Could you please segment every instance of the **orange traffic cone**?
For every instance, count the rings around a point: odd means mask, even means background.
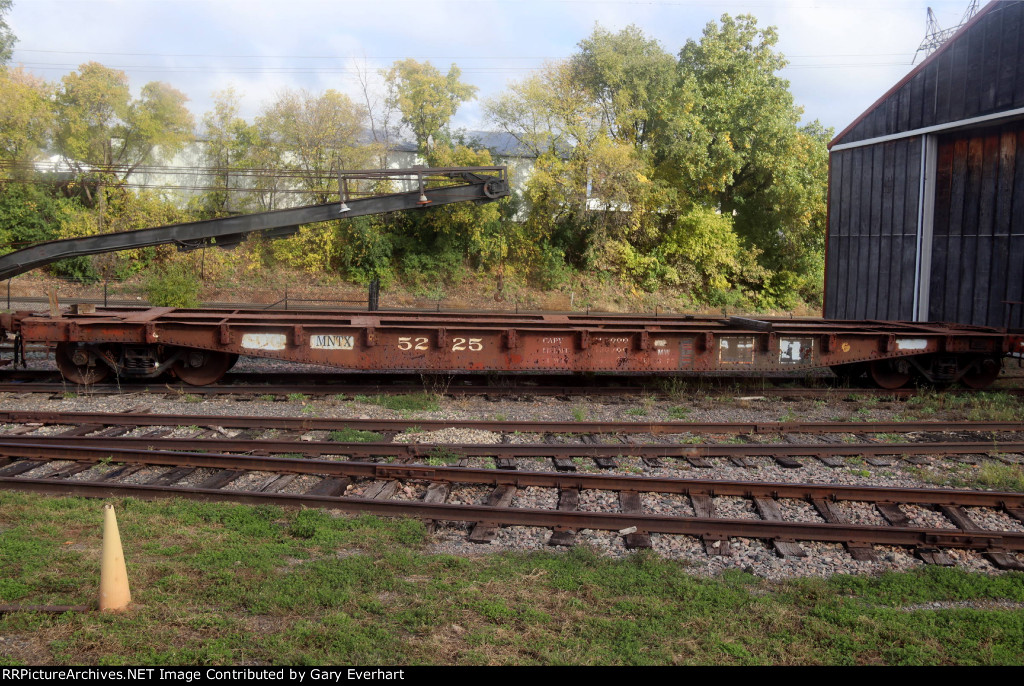
[[[100,611],[117,611],[125,609],[131,600],[126,568],[116,517],[112,505],[108,504],[104,506],[104,516],[99,605]]]

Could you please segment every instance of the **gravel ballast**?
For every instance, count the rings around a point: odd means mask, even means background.
[[[736,422],[896,420],[906,411],[905,403],[849,400],[840,393],[828,400],[781,402],[775,398],[692,397],[667,400],[582,397],[567,399],[543,397],[527,400],[475,397],[440,398],[436,412],[392,411],[371,402],[332,397],[282,401],[190,398],[180,393],[126,393],[91,397],[87,391],[52,400],[43,395],[0,394],[0,405],[9,410],[125,413],[144,406],[153,414],[191,414],[198,418],[215,415],[424,420],[574,421],[582,417],[591,421],[664,421],[683,416],[687,422]],[[1015,465],[1024,461],[1021,455],[977,456],[974,465],[932,456],[915,464],[896,455],[882,465],[855,458],[844,459],[840,467],[830,467],[812,457],[801,457],[802,468],[786,469],[768,457],[751,457],[747,468],[725,458],[708,458],[709,467],[695,467],[684,460],[662,459],[663,467],[653,467],[628,454],[630,444],[646,442],[676,444],[700,442],[829,443],[865,441],[861,434],[818,436],[697,436],[685,434],[650,436],[639,435],[601,435],[584,442],[622,446],[624,452],[613,469],[598,469],[591,459],[574,461],[576,471],[656,477],[871,486],[944,488],[944,477],[970,477],[988,464]],[[856,561],[838,544],[798,541],[807,557],[781,558],[768,540],[730,538],[731,556],[708,555],[699,537],[651,534],[653,552],[684,565],[695,574],[712,575],[731,569],[745,570],[769,579],[906,570],[924,565],[910,549],[876,546],[877,562]],[[500,528],[492,543],[478,544],[467,541],[468,525],[442,523],[432,535],[430,552],[471,556],[502,551],[563,550],[546,545],[552,531],[534,527]],[[402,443],[462,443],[473,444],[578,443],[581,437],[517,433],[513,425],[507,433],[458,428],[400,433],[390,439]],[[619,532],[581,530],[575,542],[617,559],[631,554]],[[642,494],[644,512],[694,517],[693,505],[685,496]],[[969,508],[969,515],[982,529],[1024,531],[1024,524],[1003,512],[985,508]],[[550,509],[558,505],[555,489],[519,488],[512,497],[511,507]],[[760,519],[752,500],[717,496],[713,501],[719,518]],[[617,492],[586,490],[579,493],[579,511],[616,512],[621,508]],[[852,523],[880,525],[886,522],[871,504],[839,501],[834,508]],[[945,550],[958,568],[992,573],[999,571],[982,555],[973,551]],[[779,500],[783,520],[817,522],[823,521],[810,502]],[[903,506],[912,526],[956,527],[939,512],[923,507]],[[482,504],[491,492],[489,487],[454,484],[447,503]],[[264,486],[273,476],[244,474],[226,488],[234,490]],[[392,497],[407,500],[423,498],[425,486],[406,481]],[[300,493],[317,483],[317,477],[299,476],[286,485],[282,493]],[[517,459],[519,470],[554,471],[550,459]],[[157,468],[144,468],[124,480],[140,484],[162,473]],[[93,478],[114,468],[109,465],[99,465],[68,478],[75,481]],[[180,485],[197,485],[213,472],[202,468],[182,479]],[[72,427],[37,427],[33,435],[56,435]],[[489,457],[466,460],[469,467],[494,466]],[[173,427],[172,436],[193,435],[195,427]],[[910,434],[884,440],[909,442],[928,439]],[[359,495],[370,482],[354,484],[347,495]],[[308,432],[307,440],[325,440],[325,432]],[[154,427],[135,429],[129,435],[142,435]],[[54,470],[50,467],[34,470],[42,476]],[[272,434],[256,428],[255,438]],[[928,419],[963,419],[938,415]],[[237,435],[238,429],[228,429],[224,435]]]

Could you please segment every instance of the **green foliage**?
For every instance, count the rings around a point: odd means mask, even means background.
[[[786,81],[775,75],[787,62],[774,48],[778,39],[774,28],[760,29],[752,16],[724,17],[708,25],[699,41],[689,40],[677,60],[633,25],[615,34],[598,26],[569,61],[550,64],[486,104],[490,119],[538,157],[524,192],[527,216],[523,226],[535,245],[551,245],[578,267],[594,266],[616,273],[627,283],[652,292],[662,285],[682,285],[702,302],[737,307],[791,308],[801,301],[820,302],[829,132],[816,122],[799,128],[801,110],[795,106]]]
[[[383,436],[379,433],[354,429],[349,427],[339,430],[331,431],[329,435],[329,440],[339,442],[379,442],[383,440]]]
[[[335,234],[337,251],[336,266],[345,276],[359,283],[367,284],[377,278],[386,286],[392,276],[393,238],[388,232],[388,219],[384,217],[361,217],[338,223]]]
[[[330,89],[320,94],[303,91],[286,90],[278,94],[276,100],[256,119],[257,143],[275,170],[296,178],[309,203],[325,203],[338,198],[338,175],[341,170],[367,168],[375,156],[375,151],[360,140],[368,116],[365,108],[355,103],[346,95]]]
[[[95,235],[109,231],[128,231],[186,221],[189,215],[153,192],[132,190],[112,182],[94,187],[92,192],[98,206],[94,208],[87,208],[76,202],[62,202],[56,218],[59,223],[58,238],[73,238]],[[123,279],[148,270],[160,256],[169,256],[177,254],[169,247],[150,247],[77,258],[63,261],[74,267],[57,267],[56,271],[78,271],[113,279]]]
[[[255,176],[254,184],[262,188],[269,180],[247,169],[255,164],[255,144],[258,139],[258,133],[255,127],[239,117],[239,96],[232,88],[214,94],[214,109],[203,116],[202,123],[202,134],[204,139],[203,154],[206,166],[212,169],[211,176],[213,188],[191,198],[189,202],[190,211],[200,219],[206,219],[226,216],[233,212],[251,211],[257,206],[251,193],[241,189],[245,176]]]
[[[0,65],[7,63],[11,58],[13,47],[18,40],[3,17],[11,10],[12,0],[0,0]]]
[[[443,74],[429,62],[420,63],[413,59],[406,59],[397,62],[383,74],[387,83],[389,104],[402,112],[402,120],[413,132],[421,153],[427,153],[431,148],[429,142],[445,132],[449,122],[461,104],[473,98],[477,88],[460,82],[461,70],[453,63],[447,74]]]
[[[72,203],[56,196],[53,187],[40,183],[24,183],[17,181],[0,182],[0,254],[5,254],[28,246],[35,243],[52,240],[58,237],[60,217],[72,208]]]
[[[426,411],[430,412],[439,410],[439,404],[437,396],[429,393],[413,393],[415,394],[398,395],[357,396],[355,400],[377,405],[396,411]]]
[[[137,166],[154,158],[158,152],[165,156],[173,155],[193,135],[193,118],[185,106],[186,96],[165,83],[151,82],[142,87],[140,98],[132,100],[126,73],[93,62],[80,65],[79,70],[63,77],[55,98],[56,127],[54,144],[64,159],[82,174],[89,168],[111,169],[116,165],[121,179],[126,178]]]
[[[539,248],[537,258],[534,264],[534,276],[540,286],[546,289],[555,289],[569,282],[573,275],[573,271],[566,261],[565,251],[548,243],[544,243]]]
[[[448,448],[444,446],[435,446],[429,451],[424,463],[431,466],[445,466],[457,463],[461,460],[462,456]]]
[[[27,164],[46,145],[53,126],[53,114],[50,100],[52,88],[42,80],[25,71],[22,67],[8,69],[0,67],[0,159],[14,164]],[[3,62],[3,22],[0,18],[0,62]],[[17,176],[27,177],[27,171],[14,168],[13,173]],[[4,7],[0,3],[0,15]]]
[[[143,289],[149,302],[155,306],[185,308],[199,307],[201,286],[195,276],[194,271],[184,264],[176,263],[158,268],[151,271],[143,283]]]
[[[825,191],[827,184],[827,142],[832,134],[816,121],[802,128],[797,126],[803,109],[794,105],[788,82],[775,74],[787,65],[785,58],[774,50],[778,37],[774,27],[760,29],[752,16],[744,15],[734,18],[724,14],[720,24],[708,23],[700,42],[689,40],[680,53],[680,70],[683,81],[699,94],[702,104],[699,116],[713,137],[708,157],[719,161],[721,183],[710,186],[708,198],[716,200],[723,213],[733,214],[736,233],[744,240],[745,247],[760,250],[759,264],[769,271],[787,272],[768,283],[759,299],[761,306],[791,306],[799,295],[812,295],[820,285],[800,282],[799,275],[816,276],[817,265],[823,262]]]
[[[485,104],[494,128],[510,133],[532,161],[518,198],[492,203],[459,203],[421,211],[303,225],[287,240],[254,240],[243,252],[254,268],[282,265],[322,277],[337,276],[362,283],[400,279],[422,294],[441,295],[450,283],[477,269],[551,289],[571,283],[578,272],[609,274],[636,295],[669,286],[682,289],[681,301],[737,309],[787,309],[820,303],[823,275],[827,161],[826,143],[833,134],[816,121],[800,126],[801,113],[779,71],[786,65],[775,28],[760,28],[753,17],[725,15],[675,54],[633,25],[614,33],[597,25],[568,60],[548,63]],[[19,70],[0,70],[0,159],[29,162],[52,138],[52,146],[79,174],[62,188],[70,201],[4,190],[0,202],[0,251],[25,241],[78,237],[277,208],[286,202],[321,203],[338,199],[338,171],[387,164],[384,143],[366,144],[363,134],[368,124],[376,141],[393,141],[397,116],[415,137],[424,163],[433,166],[489,166],[496,162],[482,146],[451,131],[450,120],[475,93],[454,64],[447,72],[408,58],[385,70],[385,111],[372,113],[340,92],[283,91],[250,123],[239,116],[239,96],[230,89],[216,95],[213,109],[202,120],[205,160],[216,188],[189,200],[188,212],[155,195],[131,192],[123,182],[141,165],[180,150],[194,130],[184,95],[165,83],[148,82],[134,98],[125,73],[90,61],[51,86]],[[164,247],[66,261],[52,271],[78,278],[125,278],[175,260]],[[225,274],[240,261],[213,250],[212,269]],[[0,63],[10,45],[3,20],[10,0],[0,0]],[[349,193],[393,192],[389,185],[352,182]]]
[[[87,256],[80,256],[56,261],[50,265],[49,270],[55,275],[85,284],[98,282],[101,276],[93,266],[92,262]]]

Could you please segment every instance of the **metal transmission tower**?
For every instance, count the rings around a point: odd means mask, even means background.
[[[978,0],[971,0],[969,5],[959,23],[954,27],[947,29],[942,29],[939,25],[931,6],[927,8],[926,34],[915,54],[912,63],[916,62],[918,55],[922,53],[926,57],[936,50],[974,16],[978,10]]]

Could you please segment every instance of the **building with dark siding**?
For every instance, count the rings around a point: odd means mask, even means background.
[[[827,318],[955,322],[974,325],[1024,327],[1024,306],[1006,303],[1024,301],[1024,11],[1024,1],[996,1],[985,6],[954,35],[830,142],[830,177],[824,313]]]

